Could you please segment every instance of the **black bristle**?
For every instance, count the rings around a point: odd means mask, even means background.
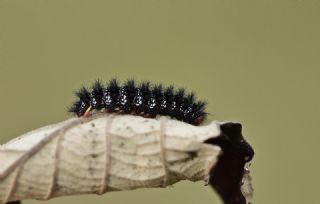
[[[147,115],[149,111],[148,102],[150,98],[151,91],[150,90],[150,83],[148,82],[142,82],[139,87],[139,88],[141,91],[142,96],[143,100],[143,102],[142,109],[140,113],[141,115],[145,115],[146,117],[146,113]]]
[[[115,112],[118,106],[117,99],[118,99],[118,95],[120,87],[118,84],[118,82],[116,79],[112,79],[103,90],[103,97],[102,102],[107,112]]]
[[[135,91],[135,95],[133,99],[132,106],[132,111],[135,115],[136,114],[143,112],[144,105],[144,101],[142,92],[140,87],[137,87]]]
[[[156,99],[155,93],[152,91],[150,91],[150,93],[149,97],[147,101],[145,112],[147,115],[145,116],[152,117],[156,117],[156,116],[158,113],[158,107],[159,107],[158,103]]]
[[[130,106],[128,99],[128,92],[126,88],[124,87],[120,87],[118,96],[117,100],[117,104],[119,109],[119,112],[124,113],[128,113],[128,109]]]
[[[129,80],[125,83],[124,88],[125,86],[128,92],[128,96],[130,100],[130,104],[131,104],[133,99],[135,95],[136,90],[135,81],[132,79]]]
[[[176,118],[179,120],[183,120],[184,122],[184,116],[183,111],[186,105],[185,90],[183,89],[179,89],[175,95],[175,98],[176,106],[174,110],[173,109],[175,117]]]
[[[123,85],[125,86],[121,87],[119,91],[118,102],[120,110],[120,112],[126,113],[130,113],[132,110],[132,105],[135,94],[136,88],[135,89],[135,84],[133,80],[129,80]]]
[[[196,111],[201,112],[201,113],[205,111],[206,104],[207,103],[203,101],[199,101],[195,104],[197,104],[197,108]]]
[[[150,82],[144,82],[137,86],[134,80],[128,80],[121,87],[116,79],[112,79],[105,87],[97,80],[92,87],[91,91],[89,91],[84,87],[75,93],[79,100],[75,102],[69,111],[75,113],[80,117],[94,110],[100,110],[104,108],[105,112],[114,112],[128,114],[140,115],[153,118],[159,115],[168,116],[194,125],[198,125],[202,123],[206,116],[205,107],[205,103],[201,101],[197,101],[193,92],[186,95],[185,89],[178,89],[176,92],[173,86],[165,88],[161,85],[150,86]]]
[[[118,82],[117,79],[114,79],[110,80],[110,81],[107,86],[109,87],[111,92],[114,93],[118,92],[118,91],[120,87]]]
[[[176,108],[175,107],[174,94],[174,90],[173,86],[169,86],[169,87],[165,89],[163,96],[163,98],[161,102],[160,112],[164,115],[169,116],[173,116],[173,112],[174,113],[172,109]]]
[[[154,94],[157,100],[157,102],[160,102],[163,96],[163,90],[162,85],[155,85],[152,90],[152,91]]]
[[[103,88],[100,82],[101,81],[96,81],[93,86],[90,95],[90,104],[93,109],[100,110],[103,108],[102,97],[103,99]]]
[[[154,114],[158,115],[157,114],[161,115],[161,104],[164,97],[162,85],[155,85],[152,90],[153,91],[151,91],[155,100],[156,106],[153,111],[153,115]]]
[[[115,101],[116,103],[116,99],[118,98],[119,91],[121,87],[120,86],[117,80],[118,79],[112,79],[109,83],[106,88],[109,88],[111,96]]]
[[[193,104],[195,100],[195,95],[192,91],[191,93],[187,95],[186,99],[189,104]]]
[[[79,116],[85,115],[84,114],[90,106],[90,94],[88,90],[84,87],[80,88],[75,94],[79,99],[79,101],[75,102],[73,106],[69,109],[70,112],[74,112],[75,113]]]
[[[79,101],[74,102],[72,106],[68,108],[68,111],[72,113],[77,113],[80,107],[81,103],[80,99]]]
[[[198,101],[200,102],[194,103],[194,104],[191,116],[190,117],[190,121],[194,121],[196,125],[198,122],[196,121],[199,121],[200,124],[204,119],[206,117],[207,113],[205,112],[206,102],[202,101]]]
[[[144,96],[148,96],[150,95],[150,83],[148,82],[143,82],[142,84],[141,82],[140,89],[141,91]],[[148,97],[144,97],[146,98]]]
[[[184,100],[185,100],[183,106],[181,107],[181,111],[183,114],[183,118],[184,116],[185,122],[193,121],[192,120],[191,118],[192,116],[195,100],[195,95],[192,91],[190,94],[188,94]]]
[[[76,95],[77,96],[82,100],[90,101],[89,91],[83,86],[75,93]]]

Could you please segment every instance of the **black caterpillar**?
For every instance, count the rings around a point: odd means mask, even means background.
[[[95,82],[90,91],[87,88],[83,87],[74,94],[80,99],[75,102],[69,110],[69,112],[75,113],[78,117],[90,115],[93,110],[97,111],[102,110],[109,113],[117,112],[118,113],[138,115],[153,118],[159,115],[167,116],[195,125],[199,125],[204,121],[207,114],[205,111],[205,107],[206,103],[202,101],[196,101],[194,93],[185,94],[185,90],[183,89],[174,90],[173,85],[165,88],[161,85],[150,86],[150,82],[144,82],[138,85],[137,86],[134,80],[129,80],[121,87],[116,79],[112,79],[105,87],[98,81]]]

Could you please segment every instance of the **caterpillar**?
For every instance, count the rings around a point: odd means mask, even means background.
[[[74,113],[79,117],[88,116],[94,111],[104,111],[110,113],[116,113],[138,115],[149,118],[154,118],[158,115],[168,116],[193,125],[200,125],[205,119],[207,114],[205,111],[206,102],[202,101],[197,101],[194,93],[192,92],[187,95],[185,89],[181,88],[176,91],[173,86],[166,87],[166,88],[161,85],[153,85],[152,87],[148,81],[138,84],[137,86],[135,80],[127,80],[122,87],[116,79],[112,79],[105,87],[99,80],[94,83],[90,90],[84,87],[80,88],[75,94],[79,99],[69,108],[69,112]]]

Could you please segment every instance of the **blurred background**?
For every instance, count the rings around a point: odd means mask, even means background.
[[[319,203],[318,195],[320,182],[319,173],[320,138],[318,132],[320,109],[319,83],[320,71],[320,1],[285,0],[275,1],[238,1],[202,0],[196,1],[174,0],[140,0],[100,1],[62,0],[50,1],[34,0],[30,1],[0,0],[0,105],[2,113],[0,120],[0,143],[4,143],[10,139],[32,129],[73,117],[65,111],[74,100],[73,91],[83,85],[90,86],[97,78],[106,81],[115,76],[122,80],[133,77],[138,81],[149,80],[155,83],[172,84],[195,91],[200,99],[205,99],[208,103],[209,120],[232,121],[240,121],[243,125],[243,134],[255,149],[256,153],[252,167],[253,182],[255,190],[253,203],[258,204],[283,203],[298,204],[304,203],[313,204]],[[76,196],[54,199],[46,202],[34,201],[25,201],[26,204],[91,203],[133,204],[162,203],[206,204],[221,203],[216,194],[202,182],[182,182],[165,189],[147,189],[108,194],[101,196]]]

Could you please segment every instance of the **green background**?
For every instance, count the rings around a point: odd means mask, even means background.
[[[137,79],[174,85],[196,91],[199,98],[208,100],[209,120],[225,120],[240,121],[244,127],[244,134],[256,151],[252,169],[253,180],[255,191],[254,203],[259,204],[282,203],[299,204],[303,203],[314,204],[319,203],[320,141],[319,131],[320,101],[319,91],[320,63],[320,1],[283,0],[277,1],[229,1],[215,0],[211,1],[155,0],[100,1],[46,0],[30,1],[0,0],[0,104],[2,117],[0,119],[0,144],[31,129],[72,117],[65,112],[74,99],[72,92],[83,84],[88,86],[96,79],[107,81],[114,76],[122,80],[132,77]],[[54,199],[46,203],[108,203],[112,204],[129,203],[163,203],[206,204],[221,203],[216,194],[202,183],[182,182],[165,189],[148,189],[108,194],[101,196],[77,196]],[[25,201],[26,204],[43,203],[39,201]]]

